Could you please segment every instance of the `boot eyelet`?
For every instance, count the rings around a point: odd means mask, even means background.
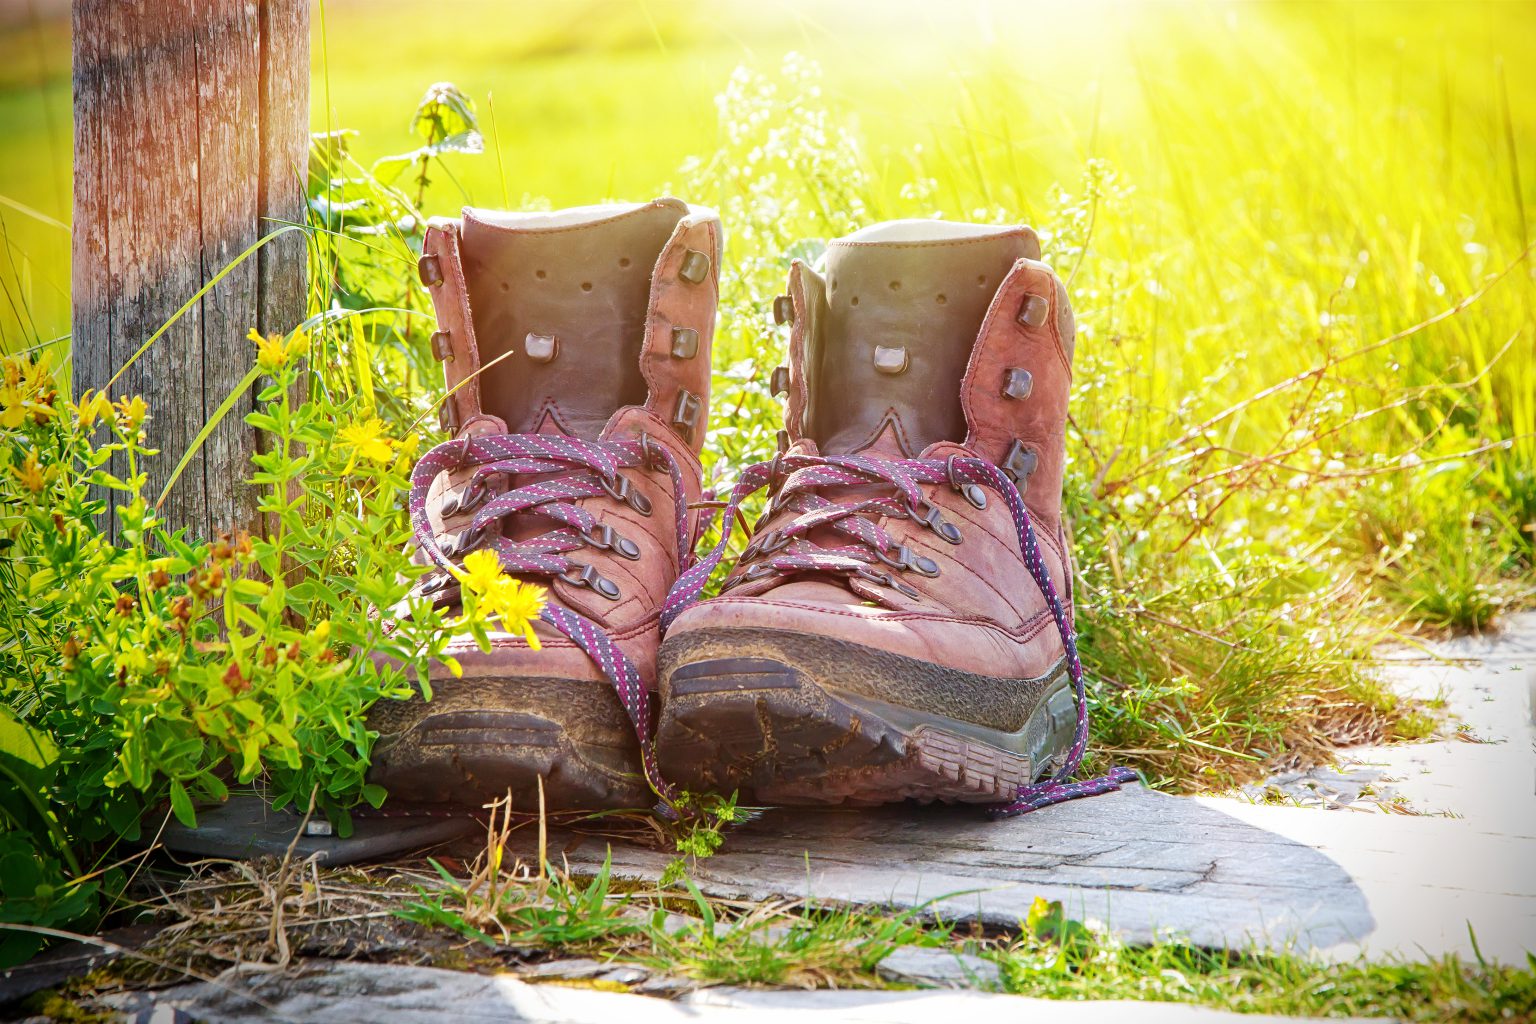
[[[445,520],[457,515],[477,510],[490,495],[489,488],[480,482],[472,482],[444,500],[439,512],[440,517]]]
[[[744,584],[756,582],[773,575],[776,571],[770,567],[762,564],[754,564],[746,567],[744,571],[731,576],[725,580],[720,589],[722,593]]]
[[[582,587],[590,589],[606,599],[617,600],[622,594],[617,584],[603,576],[592,566],[573,562],[567,571],[559,575],[559,579],[575,587]]]
[[[889,553],[876,551],[876,557],[883,563],[896,569],[916,572],[920,575],[931,578],[940,576],[940,567],[935,560],[926,556],[916,555],[905,545],[898,544]]]
[[[648,498],[635,489],[628,477],[617,476],[611,478],[599,477],[598,481],[603,490],[611,497],[626,504],[641,515],[649,517],[652,513],[652,505]]]
[[[641,431],[638,436],[640,451],[639,468],[646,470],[669,470],[671,465],[670,457],[664,447],[657,442],[645,431]]]
[[[711,262],[709,255],[699,250],[686,250],[677,275],[685,282],[696,285],[704,281],[710,270]]]
[[[435,254],[425,254],[418,259],[418,273],[421,283],[428,287],[435,287],[443,284],[444,279],[441,267],[440,257]]]
[[[685,441],[692,443],[703,412],[703,406],[699,397],[683,388],[677,395],[670,424]]]
[[[984,510],[987,505],[987,497],[984,489],[979,485],[973,482],[968,482],[961,479],[956,464],[957,456],[952,454],[946,458],[946,475],[952,489],[963,496],[971,505],[979,510]]]
[[[558,335],[544,335],[533,332],[529,332],[526,336],[524,342],[525,353],[528,359],[536,363],[544,364],[553,362],[557,358],[560,348]]]
[[[794,318],[794,307],[792,297],[788,295],[779,295],[772,302],[772,318],[775,325],[780,326],[791,322]]]
[[[899,346],[890,347],[877,345],[874,349],[873,356],[873,364],[877,372],[886,375],[900,375],[908,369],[910,362],[907,348]]]
[[[1021,495],[1026,491],[1029,479],[1038,466],[1038,453],[1033,449],[1024,445],[1021,440],[1015,439],[1010,446],[1000,466],[1002,470],[1014,483]]]
[[[931,529],[942,539],[949,543],[959,545],[963,538],[958,528],[943,518],[940,508],[925,500],[918,505],[909,505],[907,511],[910,517]]]
[[[790,375],[788,366],[779,366],[774,368],[770,376],[770,393],[775,397],[788,394],[790,385]]]
[[[583,531],[579,534],[584,543],[592,547],[603,550],[609,550],[621,557],[630,560],[638,560],[641,555],[640,547],[632,541],[619,535],[608,524],[599,524],[591,531]]]
[[[478,527],[464,530],[453,536],[440,546],[444,555],[450,558],[457,558],[475,549],[485,537],[485,527]]]
[[[895,590],[911,598],[919,598],[919,593],[909,585],[887,573],[861,567],[852,574],[856,577],[886,588]]]
[[[776,553],[788,547],[793,540],[793,536],[787,536],[781,529],[773,529],[761,535],[757,549],[759,553],[764,555]]]
[[[1017,322],[1024,327],[1033,329],[1038,328],[1045,323],[1049,310],[1049,301],[1044,295],[1028,294],[1021,306],[1017,316]]]
[[[1032,391],[1032,375],[1028,370],[1021,368],[1008,368],[1005,372],[1001,393],[1002,397],[1013,400],[1023,400],[1028,398]]]
[[[900,569],[908,567],[912,560],[912,552],[906,545],[896,544],[889,552],[876,550],[875,555],[880,561],[889,566]]]
[[[699,346],[699,338],[697,330],[684,327],[673,327],[671,334],[670,356],[675,359],[692,359],[698,354]]]

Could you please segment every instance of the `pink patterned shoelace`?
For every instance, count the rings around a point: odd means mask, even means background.
[[[770,575],[821,572],[856,576],[874,584],[916,595],[896,574],[908,570],[934,576],[937,568],[927,559],[914,556],[867,516],[910,517],[945,537],[959,534],[923,496],[920,484],[948,483],[958,490],[979,485],[1000,493],[1010,509],[1026,566],[1044,597],[1063,641],[1077,709],[1075,737],[1067,758],[1050,779],[1022,787],[1013,801],[988,809],[995,818],[1011,817],[1069,800],[1113,791],[1138,778],[1136,772],[1120,766],[1093,780],[1073,781],[1087,747],[1088,723],[1085,688],[1075,635],[1041,555],[1027,510],[1013,481],[993,464],[974,458],[884,460],[859,456],[784,455],[746,468],[724,508],[721,539],[712,551],[681,574],[669,594],[662,615],[663,630],[698,599],[711,573],[720,564],[739,514],[740,502],[766,485],[779,484],[772,507],[800,513],[788,525],[756,536],[743,554],[754,559],[741,579],[762,579]],[[851,497],[837,503],[816,492],[822,487],[869,487],[886,484],[898,494],[894,497]],[[847,537],[851,543],[829,547],[809,541],[807,533],[826,526]]]
[[[667,449],[646,439],[590,441],[558,435],[510,434],[453,440],[434,447],[413,468],[409,508],[418,544],[444,571],[458,568],[437,542],[427,515],[426,498],[438,473],[476,467],[457,508],[477,510],[466,532],[470,542],[455,544],[453,554],[461,556],[484,539],[488,525],[505,516],[539,516],[551,521],[554,529],[529,539],[516,541],[497,536],[490,543],[508,574],[558,577],[571,584],[601,590],[607,582],[591,567],[568,556],[586,546],[618,548],[626,543],[573,500],[606,495],[648,515],[649,504],[619,472],[624,469],[667,469],[673,484],[680,572],[692,562],[684,485],[679,469]],[[645,777],[661,800],[657,812],[674,817],[678,793],[660,774],[654,752],[650,690],[640,673],[601,626],[588,617],[548,602],[540,617],[582,649],[593,660],[618,695],[638,738]],[[490,495],[488,476],[537,475],[564,474]]]
[[[768,484],[780,483],[775,503],[801,513],[790,525],[753,539],[748,550],[768,557],[749,568],[748,574],[826,572],[856,575],[874,583],[911,592],[894,573],[875,569],[876,564],[925,573],[928,568],[866,516],[909,516],[940,532],[953,529],[923,497],[919,484],[984,485],[1002,494],[1010,507],[1027,567],[1044,596],[1063,639],[1077,706],[1076,734],[1067,759],[1050,780],[1022,787],[1014,801],[990,808],[994,817],[1009,817],[1068,800],[1113,791],[1138,776],[1124,767],[1092,780],[1073,781],[1086,747],[1088,730],[1084,682],[1074,634],[1040,554],[1027,511],[1013,482],[992,464],[973,458],[884,460],[861,457],[782,456],[747,468],[725,504],[721,540],[702,561],[693,558],[681,472],[667,450],[646,440],[588,441],[559,435],[513,434],[451,440],[432,448],[413,469],[409,508],[418,544],[445,571],[458,567],[437,542],[426,512],[426,498],[438,473],[476,467],[459,500],[459,509],[477,509],[465,533],[471,540],[453,545],[460,556],[484,538],[489,524],[507,515],[540,515],[556,528],[525,541],[495,537],[491,543],[507,573],[561,578],[574,585],[601,587],[601,576],[567,555],[586,546],[610,547],[623,543],[573,500],[606,495],[643,511],[644,501],[619,470],[667,468],[673,483],[680,573],[665,601],[661,618],[662,631],[699,597],[709,577],[722,561],[743,500]],[[638,670],[601,626],[573,610],[547,603],[540,617],[590,656],[616,692],[636,732],[646,779],[660,798],[657,813],[676,818],[680,794],[659,772],[654,750],[650,689]],[[814,491],[826,486],[865,486],[892,485],[901,497],[833,502]],[[491,496],[487,477],[562,473]],[[831,548],[809,542],[804,535],[824,525],[849,537],[852,543]]]

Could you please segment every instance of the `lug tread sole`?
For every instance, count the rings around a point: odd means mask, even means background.
[[[444,685],[432,702],[407,704],[409,720],[377,745],[369,778],[389,790],[391,805],[453,805],[475,809],[511,795],[513,810],[537,813],[541,780],[546,811],[645,808],[655,803],[640,771],[633,733],[607,688],[575,680],[547,680],[532,693],[517,680],[476,693],[469,687]],[[576,691],[570,699],[539,699],[554,686]]]
[[[729,667],[740,659],[721,659],[721,672],[711,679],[709,662],[691,664],[685,686],[667,691],[657,738],[663,774],[692,790],[737,791],[747,803],[795,805],[874,805],[910,799],[922,802],[992,803],[1010,800],[1033,778],[1031,758],[925,724],[906,731],[822,688],[789,666],[784,666],[780,686],[764,687],[758,678],[744,682],[733,676]]]

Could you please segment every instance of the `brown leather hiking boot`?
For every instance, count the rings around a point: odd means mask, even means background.
[[[660,662],[663,708],[656,741],[663,773],[689,789],[740,790],[747,801],[802,804],[886,802],[909,798],[998,803],[1015,812],[1112,787],[1128,773],[1089,784],[1068,784],[1081,756],[1086,723],[1071,623],[1070,563],[1060,509],[1074,326],[1064,287],[1040,257],[1033,230],[905,220],[876,226],[829,244],[825,278],[797,261],[774,314],[792,322],[789,365],[775,383],[788,391],[787,448],[773,462],[747,469],[725,514],[727,535],[739,500],[765,484],[774,497],[718,597],[684,611],[725,546],[685,574],[673,592]]]
[[[476,547],[495,550],[508,574],[550,588],[536,652],[522,636],[492,631],[489,654],[465,636],[450,648],[464,672],[456,679],[441,665],[432,669],[433,700],[377,704],[368,723],[380,732],[370,775],[400,801],[481,804],[511,790],[517,807],[535,808],[540,777],[550,809],[651,805],[641,750],[649,751],[649,697],[643,679],[653,679],[663,599],[692,552],[701,474],[697,453],[705,433],[721,242],[720,224],[714,213],[666,197],[653,202],[518,214],[466,209],[461,220],[434,220],[425,239],[419,271],[431,294],[439,327],[432,341],[451,391],[442,418],[454,438],[424,455],[413,473],[411,508],[417,536],[416,562],[434,566],[412,594],[457,606],[460,586],[448,569]]]

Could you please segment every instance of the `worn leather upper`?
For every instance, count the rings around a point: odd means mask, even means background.
[[[956,294],[996,266],[981,314],[927,316],[916,330],[897,313],[869,317],[832,314],[842,299],[826,297],[827,284],[848,287],[845,259],[829,257],[828,281],[799,262],[791,268],[789,289],[793,304],[787,425],[793,452],[833,454],[853,450],[889,458],[975,456],[1000,464],[1017,442],[1035,458],[1022,489],[1047,568],[1071,614],[1070,561],[1059,513],[1066,405],[1071,382],[1072,320],[1063,286],[1038,256],[1034,234],[1026,229],[971,230],[954,232],[947,245],[892,241],[890,254],[860,254],[870,267],[901,267],[902,281],[921,280],[928,296]],[[981,510],[948,484],[926,485],[923,493],[960,532],[961,544],[950,544],[929,527],[909,518],[880,517],[876,522],[899,543],[937,563],[940,574],[932,578],[908,571],[899,576],[918,596],[860,578],[816,573],[741,581],[746,566],[739,564],[725,593],[680,615],[672,632],[701,628],[766,627],[841,637],[866,645],[986,675],[1019,678],[1042,676],[1065,656],[1060,634],[1020,555],[1018,538],[1005,502],[995,493]],[[872,368],[875,346],[905,339],[913,350],[904,373],[886,374]],[[1029,372],[1032,385],[1026,398],[1004,396],[1006,374],[1019,368]],[[759,533],[786,525],[796,514],[784,508],[756,524]],[[896,293],[888,287],[859,293],[859,311]],[[825,529],[808,538],[829,546],[849,542]],[[881,279],[862,274],[861,289]],[[902,300],[890,307],[914,315]],[[879,240],[859,243],[877,250]]]
[[[636,560],[590,546],[571,553],[571,559],[593,566],[620,589],[617,601],[556,577],[529,580],[548,587],[553,600],[600,623],[648,679],[654,675],[660,608],[686,550],[679,550],[675,517],[678,501],[693,503],[700,497],[701,469],[697,453],[705,434],[721,243],[720,223],[714,213],[667,197],[650,203],[581,208],[542,214],[512,214],[466,209],[462,219],[433,220],[423,246],[423,279],[428,283],[440,329],[437,343],[450,389],[448,420],[456,437],[509,433],[561,433],[591,439],[646,438],[669,453],[682,473],[680,500],[665,469],[628,469],[621,474],[646,501],[630,504],[606,496],[580,499],[580,505],[641,550]],[[544,650],[533,655],[521,637],[492,632],[490,655],[465,642],[453,651],[468,675],[525,673],[564,678],[603,678],[586,654],[550,627],[537,623]],[[467,530],[476,510],[457,508],[473,471],[467,470],[440,473],[428,497],[428,518],[440,545]],[[515,539],[553,529],[548,519],[524,515],[492,525]],[[490,478],[497,492],[532,482]],[[456,601],[455,584],[438,590],[438,600]],[[692,332],[693,344],[679,346],[677,330]],[[689,537],[697,523],[692,511],[687,513]],[[649,516],[634,504],[649,504]]]
[[[1019,258],[1039,259],[1040,249],[1034,232],[1023,226],[1000,231],[954,224],[944,237],[934,237],[932,221],[883,223],[829,243],[826,253],[824,285],[805,297],[820,304],[817,332],[807,336],[806,361],[817,363],[815,374],[827,384],[811,411],[806,430],[823,453],[856,453],[881,443],[910,457],[937,440],[963,441],[967,427],[956,382],[963,377],[977,335],[999,284]]]

